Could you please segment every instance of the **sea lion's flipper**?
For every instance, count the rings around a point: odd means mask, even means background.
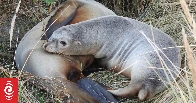
[[[107,90],[97,83],[92,80],[88,78],[82,78],[84,79],[80,79],[77,83],[81,86],[80,87],[90,94],[91,96],[95,98],[102,103],[106,103],[110,102],[108,103],[112,102],[117,103],[118,101],[114,98],[112,94],[110,94]]]
[[[70,22],[75,16],[77,11],[78,5],[76,1],[66,1],[68,2],[64,2],[66,3],[62,5],[64,6],[61,6],[49,20],[46,26],[45,31],[46,29],[46,34],[42,36],[41,40],[47,40],[49,37],[50,39],[50,37],[54,31],[63,26],[64,26]]]
[[[138,98],[141,100],[143,100],[147,97],[148,93],[146,89],[144,87],[142,90],[141,88],[138,94]]]
[[[141,87],[135,86],[130,85],[123,88],[120,88],[116,90],[108,90],[109,92],[117,96],[128,97],[129,96],[133,96],[137,94],[140,88]]]
[[[144,85],[130,85],[132,84],[128,85],[127,87],[116,89],[118,90],[108,90],[109,92],[117,96],[127,97],[134,96],[137,94],[138,94],[139,99],[142,100],[148,99],[153,97],[155,94],[155,93],[150,90],[153,90],[149,88],[152,88]]]
[[[67,94],[71,95],[69,97],[70,101],[64,101],[67,103],[67,102],[74,103],[100,103],[97,99],[93,97],[76,83],[70,81],[63,78],[57,77],[55,81],[54,79],[56,78],[50,78],[51,83],[54,83],[52,84],[56,86],[54,86],[48,85],[46,83],[43,85],[47,85],[45,87],[47,88],[49,86],[49,87],[53,87],[57,86],[54,90],[58,93],[55,93],[61,97],[63,92],[63,94]]]

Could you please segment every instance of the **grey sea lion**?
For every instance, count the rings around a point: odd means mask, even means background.
[[[179,51],[174,42],[168,35],[161,31],[155,28],[143,23],[129,18],[117,16],[106,16],[70,25],[61,27],[55,31],[49,39],[48,43],[43,45],[46,51],[51,52],[58,53],[62,53],[65,55],[93,55],[94,57],[99,59],[99,63],[104,66],[108,69],[113,70],[120,73],[125,76],[131,78],[130,84],[126,87],[115,90],[109,90],[112,94],[119,96],[134,96],[138,94],[139,100],[149,99],[158,93],[162,91],[176,78],[179,73],[180,61],[180,55]]]

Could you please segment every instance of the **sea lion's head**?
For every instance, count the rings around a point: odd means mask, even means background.
[[[80,55],[81,52],[79,51],[82,51],[82,45],[81,41],[74,37],[73,33],[69,30],[65,29],[67,28],[62,27],[58,29],[57,29],[48,40],[48,42],[46,42],[43,46],[44,49],[49,52],[54,53],[63,53],[65,55]]]

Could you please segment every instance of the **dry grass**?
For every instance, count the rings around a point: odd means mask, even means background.
[[[156,102],[164,103],[168,103],[172,102],[179,103],[192,103],[196,101],[196,91],[193,89],[196,88],[196,81],[195,54],[196,26],[195,22],[196,14],[196,0],[189,0],[192,2],[186,2],[183,0],[177,1],[179,0],[173,0],[169,1],[165,0],[159,0],[159,2],[153,2],[149,8],[147,8],[147,12],[145,16],[146,17],[142,16],[141,21],[145,22],[154,26],[160,29],[170,35],[177,43],[180,48],[181,46],[182,62],[182,73],[176,82],[170,84],[170,88],[159,94],[150,100],[144,102],[151,102],[158,103]],[[34,102],[32,103],[42,102],[55,99],[59,102],[62,102],[56,98],[48,92],[40,90],[41,89],[33,86],[29,86],[29,84],[25,85],[23,84],[28,80],[21,80],[20,83],[20,91],[19,95],[20,101],[18,102]],[[128,85],[130,80],[123,76],[113,73],[106,71],[102,72],[94,73],[89,76],[89,77],[98,82],[102,83],[115,89]],[[37,12],[38,10],[23,11],[28,8],[23,8],[19,10],[20,14],[22,12],[26,13],[27,17],[35,17],[30,19],[31,20],[29,24],[24,24],[29,18],[25,21],[23,21],[21,29],[14,29],[14,33],[23,34],[27,31],[33,26],[31,23],[34,20],[35,24],[42,19],[39,18],[44,18],[43,14],[46,14],[47,10],[41,7],[42,12]],[[7,48],[9,48],[9,42],[7,42],[8,38],[5,38],[1,44],[0,47],[0,56],[2,56],[1,54],[4,54],[3,57],[4,58],[2,62],[7,62],[10,64],[3,64],[3,66],[9,68],[13,68],[12,59],[11,59],[9,63],[6,59],[10,56],[9,59],[14,57],[8,52]],[[135,98],[120,98],[120,102],[130,103],[131,102],[142,102]],[[7,77],[14,76],[13,71],[8,71],[10,72],[0,73],[0,77]],[[127,11],[120,14],[127,16]],[[15,25],[21,25],[19,22],[15,22]],[[0,19],[1,23],[4,21]],[[0,34],[5,33],[1,31]],[[0,17],[4,17],[1,14]],[[123,12],[122,11],[117,12]],[[122,6],[125,4],[121,5]]]
[[[192,50],[191,49],[187,40],[187,34],[185,34],[185,32],[184,28],[182,28],[182,32],[184,39],[185,50],[186,50],[188,61],[188,65],[190,70],[192,74],[193,85],[196,91],[196,69],[195,62]],[[196,41],[196,25],[194,20],[192,16],[191,18],[191,15],[190,15],[188,7],[185,1],[184,0],[180,0],[182,7],[184,11],[184,15],[185,14],[187,19],[189,22],[190,28],[189,28],[193,34],[192,35],[195,39]]]
[[[11,44],[13,35],[14,25],[15,24],[16,14],[18,13],[21,2],[21,0],[19,0],[18,4],[16,8],[16,10],[11,22],[11,27],[9,32],[10,36],[10,47],[11,49]]]

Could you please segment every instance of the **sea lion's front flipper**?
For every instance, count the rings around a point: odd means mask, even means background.
[[[69,23],[75,16],[77,11],[78,5],[76,1],[68,1],[64,3],[55,13],[49,20],[46,26],[45,31],[46,29],[46,34],[42,36],[41,40],[47,40],[49,37],[50,39],[50,37],[55,30]]]
[[[79,86],[87,92],[93,97],[97,99],[99,102],[104,103],[112,103],[110,102],[114,103],[117,103],[118,101],[114,98],[112,94],[111,94],[103,87],[97,83],[92,80],[88,78],[83,78],[81,79],[76,83],[80,85]]]

